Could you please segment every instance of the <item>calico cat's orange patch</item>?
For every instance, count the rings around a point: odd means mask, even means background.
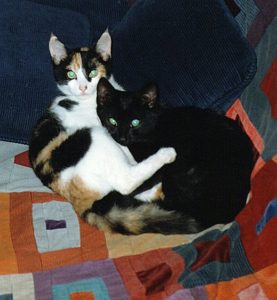
[[[67,199],[73,206],[78,215],[81,216],[87,209],[91,208],[92,204],[97,200],[101,199],[101,196],[98,192],[87,187],[80,177],[75,177],[66,183],[63,182],[59,179],[55,180],[50,184],[50,188],[54,191],[58,193]]]
[[[112,224],[118,224],[128,232],[135,234],[139,234],[143,233],[144,227],[148,225],[145,221],[144,216],[147,216],[150,220],[170,218],[173,212],[161,210],[157,205],[153,203],[149,203],[148,205],[143,205],[134,210],[133,208],[122,209],[116,206],[113,207],[110,211],[106,213],[105,217],[99,216],[93,213],[89,213],[86,219],[89,224],[94,225],[101,229],[113,231]]]
[[[86,222],[91,225],[96,226],[97,228],[106,232],[112,232],[111,227],[110,227],[108,222],[103,217],[91,212],[86,216]]]
[[[155,195],[155,199],[160,200],[164,200],[165,196],[162,189],[162,186],[160,186],[156,191]]]
[[[97,68],[98,73],[100,76],[101,77],[106,77],[106,69],[101,63]]]
[[[52,154],[52,151],[59,147],[68,137],[68,134],[64,132],[61,132],[58,136],[51,140],[40,152],[37,156],[33,163],[34,169],[38,164],[43,163],[44,165],[42,171],[43,174],[46,174],[52,170],[50,166],[47,162],[50,158]]]
[[[91,60],[92,64],[92,65],[96,66],[96,68],[98,72],[98,74],[100,75],[100,79],[102,77],[106,77],[106,70],[105,66],[100,63],[96,58],[94,58]]]
[[[82,58],[80,53],[78,52],[76,53],[72,56],[72,58],[71,62],[67,67],[67,69],[75,71],[78,71],[82,66]]]

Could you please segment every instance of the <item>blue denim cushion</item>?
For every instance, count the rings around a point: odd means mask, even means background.
[[[58,93],[54,79],[48,45],[51,32],[58,36],[68,47],[77,47],[90,45],[98,39],[100,35],[107,27],[118,23],[129,7],[123,0],[121,4],[116,0],[58,0],[29,0],[1,0],[0,25],[1,30],[0,41],[0,140],[22,143],[28,143],[32,128],[39,117]]]
[[[228,8],[223,0],[203,0],[199,1],[191,0],[182,1],[178,0],[137,0],[122,20],[114,29],[112,33],[113,39],[113,72],[118,82],[128,89],[137,89],[150,80],[159,83],[162,102],[170,106],[192,105],[204,108],[211,108],[221,112],[225,112],[235,99],[240,96],[243,90],[250,82],[256,71],[256,58],[255,53],[246,40]]]

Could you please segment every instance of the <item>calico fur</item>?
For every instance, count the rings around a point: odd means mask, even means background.
[[[54,75],[59,89],[63,95],[55,98],[46,112],[38,121],[33,130],[29,148],[29,158],[34,171],[42,183],[63,196],[71,202],[76,212],[81,216],[90,208],[95,201],[115,190],[123,194],[129,194],[156,172],[162,166],[175,160],[176,154],[175,150],[169,147],[161,149],[138,164],[136,162],[127,148],[122,146],[112,139],[108,132],[101,124],[96,112],[96,88],[100,77],[107,77],[112,81],[112,77],[109,71],[111,40],[109,33],[104,32],[94,47],[88,48],[68,49],[60,42],[56,36],[52,35],[49,42],[49,48],[53,63]]]
[[[123,195],[113,192],[98,201],[86,212],[85,216],[88,222],[98,224],[110,230],[128,234],[137,234],[149,232],[157,232],[165,234],[186,233],[193,233],[219,223],[228,223],[234,220],[239,211],[244,207],[250,187],[250,177],[254,162],[251,141],[245,133],[235,121],[211,111],[193,107],[163,108],[158,104],[158,87],[152,84],[137,92],[126,92],[114,89],[104,78],[99,81],[97,98],[98,102],[97,111],[102,123],[117,142],[128,147],[136,160],[140,161],[161,147],[175,147],[177,154],[176,161],[162,168],[131,195]],[[154,197],[146,193],[152,202],[145,203],[138,193],[154,186],[158,187]],[[116,126],[108,122],[112,117],[116,122]],[[138,123],[137,120],[141,121],[138,126],[131,125]],[[161,192],[159,183],[163,184]]]

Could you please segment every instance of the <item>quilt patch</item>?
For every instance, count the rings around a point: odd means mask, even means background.
[[[216,226],[196,235],[185,235],[165,236],[157,234],[147,234],[129,237],[118,234],[105,233],[87,224],[77,217],[70,204],[61,197],[52,193],[34,192],[0,193],[0,237],[1,241],[0,254],[0,299],[50,299],[80,299],[84,300],[99,299],[135,299],[139,300],[178,299],[215,299],[226,300],[226,294],[229,299],[275,299],[277,295],[276,287],[277,281],[277,245],[272,238],[277,229],[277,220],[275,210],[277,195],[277,158],[262,165],[252,179],[252,190],[249,202],[230,226]]]

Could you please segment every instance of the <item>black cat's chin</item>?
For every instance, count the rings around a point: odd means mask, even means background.
[[[119,144],[123,146],[124,146],[128,147],[133,145],[142,143],[146,143],[150,144],[149,140],[148,140],[141,138],[140,139],[136,138],[130,138],[126,139],[124,138],[120,138],[112,136],[115,141]]]
[[[115,133],[116,134],[113,134],[109,133],[111,134],[113,139],[119,144],[123,146],[127,146],[132,145],[137,142],[137,138],[134,136],[129,134],[128,136],[122,136]]]
[[[133,142],[131,142],[128,140],[124,138],[119,138],[118,136],[111,134],[113,139],[119,144],[123,146],[127,146],[132,143]]]
[[[131,143],[127,141],[118,140],[120,141],[116,140],[117,142],[118,143],[123,146],[124,146],[128,147]]]

